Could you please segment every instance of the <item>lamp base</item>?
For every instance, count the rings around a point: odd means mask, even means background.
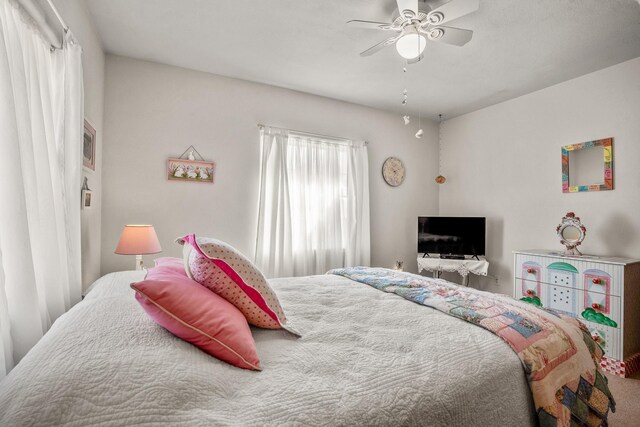
[[[136,270],[143,270],[143,262],[142,255],[136,255]]]

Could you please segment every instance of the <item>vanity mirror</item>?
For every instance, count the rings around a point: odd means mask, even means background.
[[[613,190],[613,137],[604,139],[569,145],[562,147],[562,187],[564,193]]]
[[[565,255],[582,255],[580,251],[576,248],[581,244],[585,237],[586,233],[586,228],[581,223],[580,218],[575,216],[574,212],[568,212],[562,219],[561,223],[556,227],[557,234],[561,242],[566,248]]]

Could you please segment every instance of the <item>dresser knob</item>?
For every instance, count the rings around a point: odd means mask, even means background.
[[[527,270],[527,274],[528,273],[532,274],[536,272],[535,271],[533,268],[528,268]]]
[[[592,281],[593,284],[600,284],[600,279],[596,278],[593,278]]]
[[[529,289],[530,290],[528,290],[525,292],[529,295],[535,295],[535,292],[534,291]]]
[[[597,303],[593,303],[592,306],[593,309],[596,310],[600,309],[601,305],[600,307],[600,304]]]

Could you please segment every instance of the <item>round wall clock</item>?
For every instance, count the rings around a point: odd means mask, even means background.
[[[388,185],[395,187],[401,185],[405,178],[405,169],[404,165],[400,159],[393,157],[388,157],[384,162],[382,168],[382,174],[385,181]]]

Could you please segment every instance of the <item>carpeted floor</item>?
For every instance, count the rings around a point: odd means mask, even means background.
[[[612,427],[636,427],[640,426],[640,372],[629,378],[622,378],[608,375],[610,389],[616,401],[616,412],[609,415],[609,425]]]

